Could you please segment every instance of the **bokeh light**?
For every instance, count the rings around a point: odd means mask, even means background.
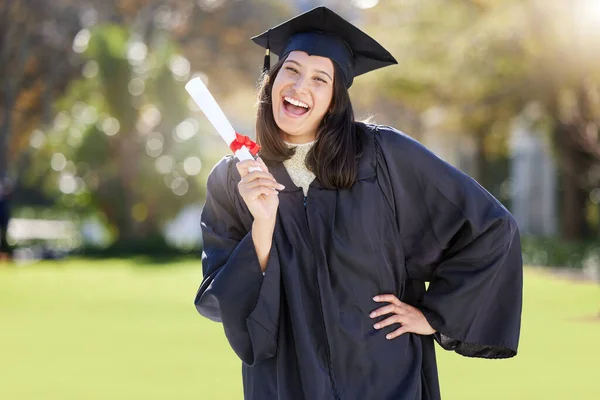
[[[163,146],[164,140],[162,134],[158,132],[151,132],[147,138],[146,147],[146,151],[149,156],[154,157],[158,157],[163,151]]]
[[[145,89],[145,85],[144,81],[140,78],[136,77],[131,80],[128,85],[128,90],[130,94],[134,96],[138,96],[142,94],[143,93]]]
[[[82,71],[83,76],[89,79],[96,77],[99,71],[99,67],[97,62],[95,60],[91,60],[87,62],[86,63]]]
[[[114,117],[111,117],[107,118],[102,122],[101,127],[102,131],[108,136],[112,136],[116,135],[119,131],[120,129],[120,125],[119,121],[115,118]]]
[[[140,116],[136,125],[136,129],[143,134],[147,134],[159,124],[161,120],[161,112],[155,105],[151,104],[145,104],[140,111]]]
[[[91,37],[91,34],[89,30],[84,28],[85,29],[80,30],[75,37],[73,43],[73,51],[77,53],[82,53],[87,49],[89,41]]]
[[[30,146],[33,148],[37,149],[41,149],[44,145],[46,141],[46,136],[43,131],[37,129],[35,130],[34,130],[30,136]]]
[[[362,9],[367,9],[375,7],[379,2],[379,0],[351,0],[351,3],[356,7]]]
[[[62,131],[66,129],[69,125],[71,121],[71,119],[67,113],[63,111],[60,111],[56,116],[53,123],[53,129],[56,131]]]
[[[133,65],[138,65],[142,63],[145,59],[147,55],[148,51],[147,45],[140,41],[135,40],[130,43],[127,51],[127,55],[129,62]]]
[[[158,157],[155,162],[155,167],[157,171],[161,174],[165,175],[171,172],[172,172],[174,165],[174,161],[172,157],[168,155],[163,155],[159,157]]]
[[[70,174],[66,173],[60,175],[59,182],[59,188],[61,192],[66,194],[70,194],[74,193],[77,187],[77,183],[74,176]]]
[[[55,153],[52,155],[51,162],[51,168],[56,171],[61,171],[66,167],[67,161],[65,156],[61,153]]]
[[[176,80],[180,81],[184,81],[188,79],[190,72],[191,67],[188,59],[180,55],[173,55],[170,59],[169,66]]]
[[[133,219],[138,222],[142,222],[147,219],[148,215],[148,207],[143,203],[137,203],[132,207],[131,214]]]
[[[185,179],[181,177],[175,177],[171,183],[171,188],[174,194],[181,196],[185,195],[188,191],[189,187],[189,184],[186,179]]]
[[[179,123],[175,129],[175,138],[178,142],[182,142],[187,140],[195,136],[197,132],[197,128],[198,124],[194,119],[189,118]]]
[[[193,156],[185,159],[183,164],[183,168],[186,174],[193,176],[197,175],[200,172],[202,168],[202,164],[201,159],[195,156]]]

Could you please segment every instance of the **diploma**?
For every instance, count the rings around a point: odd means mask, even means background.
[[[199,77],[190,80],[185,86],[185,89],[200,108],[216,130],[240,161],[249,160],[254,160],[254,156],[258,152],[259,146],[247,137],[241,135],[235,131],[223,112],[210,92]],[[249,168],[250,171],[260,171],[260,168]]]

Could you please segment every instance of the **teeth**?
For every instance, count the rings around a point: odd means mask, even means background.
[[[302,107],[308,109],[309,109],[309,106],[305,103],[302,102],[286,96],[286,97],[283,98],[290,103],[296,106]]]

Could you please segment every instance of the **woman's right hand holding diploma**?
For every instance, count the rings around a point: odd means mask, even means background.
[[[268,172],[268,168],[260,158],[256,161],[250,160],[240,162],[236,165],[242,179],[238,184],[238,189],[250,212],[256,220],[274,223],[279,202],[278,195],[278,190],[282,190],[284,186],[278,183],[272,175]],[[259,167],[261,171],[250,172],[249,169]]]

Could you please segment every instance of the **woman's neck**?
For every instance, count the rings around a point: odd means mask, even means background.
[[[297,145],[313,143],[316,139],[316,134],[298,135],[290,135],[284,132],[281,132],[281,139],[288,144],[292,144]]]

